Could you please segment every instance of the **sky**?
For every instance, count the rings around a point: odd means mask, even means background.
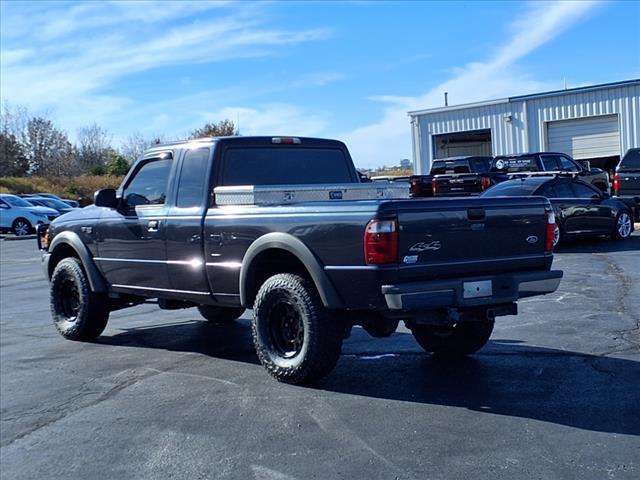
[[[78,129],[94,122],[107,129],[116,145],[137,131],[147,137],[182,138],[197,127],[228,118],[237,123],[242,135],[285,135],[336,138],[347,143],[358,168],[397,165],[401,158],[412,158],[409,111],[443,106],[443,92],[448,91],[450,105],[572,87],[640,78],[640,1],[435,2],[330,1],[318,2],[187,2],[156,1],[96,2],[24,2],[2,0],[0,8],[0,95],[3,102],[27,106],[32,114],[46,114],[73,139]]]

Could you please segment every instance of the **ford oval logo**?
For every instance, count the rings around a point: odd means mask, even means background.
[[[537,242],[538,241],[538,237],[536,236],[530,236],[526,238],[526,241],[531,244],[533,244]]]

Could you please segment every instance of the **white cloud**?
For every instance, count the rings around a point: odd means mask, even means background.
[[[304,29],[271,28],[264,25],[265,19],[260,5],[245,3],[234,4],[232,9],[225,9],[229,2],[95,2],[68,4],[37,10],[26,4],[24,9],[12,9],[3,4],[2,18],[1,83],[2,96],[13,103],[29,105],[34,111],[49,110],[59,122],[71,131],[86,122],[108,123],[107,118],[126,105],[132,110],[139,104],[133,99],[104,93],[117,81],[132,74],[159,68],[179,65],[218,62],[224,60],[274,55],[280,47],[325,39],[331,35],[331,30],[322,28]],[[163,123],[156,118],[148,128]]]
[[[325,131],[329,123],[327,115],[317,112],[312,114],[302,109],[292,105],[281,103],[273,103],[256,108],[238,107],[228,107],[215,111],[201,113],[200,124],[194,124],[194,128],[213,119],[221,119],[228,118],[238,123],[242,135],[281,135],[316,136]]]
[[[390,95],[383,95],[371,98],[386,104],[381,117],[377,122],[360,127],[338,136],[346,141],[358,166],[365,167],[397,164],[401,158],[411,158],[411,133],[407,111],[443,106],[443,92],[449,92],[450,104],[458,104],[533,92],[548,89],[551,85],[537,81],[522,73],[518,68],[516,62],[540,46],[552,40],[586,15],[598,2],[559,1],[554,3],[542,2],[529,4],[526,10],[509,26],[512,35],[498,51],[485,62],[470,64],[458,70],[454,77],[432,88],[428,92],[416,97],[401,97]],[[561,84],[552,86],[561,89]]]
[[[321,87],[326,85],[346,78],[345,74],[337,72],[320,72],[316,73],[312,73],[303,75],[293,82],[292,86],[297,88],[304,87]]]

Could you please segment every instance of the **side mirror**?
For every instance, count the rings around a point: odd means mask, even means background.
[[[582,165],[583,169],[587,172],[591,172],[591,168],[590,161],[586,160],[580,160],[578,162]]]
[[[102,189],[95,192],[94,197],[94,204],[99,207],[115,208],[117,205],[116,189],[109,188],[107,189]]]

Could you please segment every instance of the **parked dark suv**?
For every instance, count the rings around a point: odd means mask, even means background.
[[[633,148],[628,150],[618,165],[615,173],[613,190],[615,195],[618,197],[630,207],[635,210],[635,218],[640,220],[640,148]]]

